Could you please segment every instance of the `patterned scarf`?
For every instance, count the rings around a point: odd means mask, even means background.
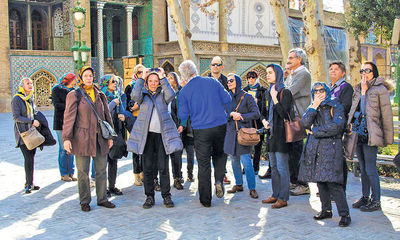
[[[19,87],[17,94],[15,94],[15,96],[19,96],[22,100],[24,100],[27,110],[27,116],[32,118],[33,120],[33,109],[32,105],[33,101],[33,89],[28,96],[26,93],[23,87]]]
[[[115,75],[111,74],[106,74],[108,75],[104,75],[100,80],[100,84],[99,85],[101,90],[106,96],[108,103],[109,103],[120,96],[120,91],[119,93],[118,89],[113,92],[111,92],[108,90],[108,86],[110,82],[110,81],[114,80],[117,81],[117,89],[119,84],[118,83],[119,79]]]

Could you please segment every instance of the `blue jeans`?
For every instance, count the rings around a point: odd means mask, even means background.
[[[61,176],[68,175],[73,175],[74,173],[74,156],[66,153],[68,152],[63,148],[62,131],[63,130],[55,130],[57,135],[59,146],[59,153],[58,158],[59,168]]]
[[[369,197],[371,190],[371,198],[376,201],[380,201],[381,192],[380,191],[380,181],[378,173],[376,164],[377,154],[378,147],[374,146],[368,146],[368,144],[357,144],[356,150],[357,156],[360,164],[361,176],[362,189],[362,193],[364,197]]]
[[[241,163],[241,161],[243,165],[245,170],[246,178],[248,186],[248,189],[251,190],[255,189],[256,184],[255,181],[255,174],[254,169],[252,165],[252,161],[251,156],[250,154],[243,154],[245,155],[236,156],[228,155],[231,159],[232,167],[235,179],[236,185],[243,185],[243,181]]]
[[[280,152],[268,152],[272,171],[271,172],[272,188],[273,192],[272,197],[283,200],[284,201],[288,201],[289,197],[290,176],[289,171],[289,154]]]

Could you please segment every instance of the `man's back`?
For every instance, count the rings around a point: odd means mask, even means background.
[[[213,78],[209,77],[203,77],[197,76],[189,81],[187,85],[181,90],[179,98],[179,110],[178,114],[180,119],[187,119],[190,115],[193,129],[203,129],[215,127],[226,123],[227,121],[226,105],[231,103],[231,98],[229,94],[219,82]]]

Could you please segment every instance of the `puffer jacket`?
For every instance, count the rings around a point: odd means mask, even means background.
[[[368,137],[368,146],[377,146],[384,147],[393,144],[394,133],[393,124],[393,115],[390,100],[389,93],[392,89],[391,85],[382,78],[377,78],[372,84],[372,86],[367,90],[365,107],[367,123]],[[352,106],[349,113],[348,124],[354,122],[353,118],[355,113],[359,108],[361,96],[361,82],[355,86],[355,90],[353,96]]]
[[[137,154],[143,154],[146,142],[153,109],[155,107],[159,116],[159,121],[161,125],[161,132],[164,149],[168,155],[172,153],[183,149],[183,145],[180,136],[168,110],[168,104],[173,100],[175,93],[169,84],[167,78],[160,79],[161,88],[158,88],[156,93],[153,96],[144,86],[144,79],[138,79],[131,94],[132,99],[140,105],[140,111],[136,121],[131,132],[127,145],[128,150]]]
[[[311,130],[313,134],[309,134],[300,160],[299,179],[304,182],[330,182],[343,183],[343,168],[344,160],[342,140],[342,136],[345,124],[345,117],[343,108],[340,104],[337,99],[335,99],[316,109],[308,108],[301,121],[302,125],[307,129]]]

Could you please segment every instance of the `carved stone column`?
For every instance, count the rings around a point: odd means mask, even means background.
[[[32,50],[33,49],[32,34],[32,29],[31,12],[31,7],[29,3],[27,5],[27,48],[28,50]]]
[[[98,58],[99,70],[99,74],[98,79],[104,75],[104,45],[103,38],[104,40],[103,31],[103,10],[105,3],[106,2],[97,2],[97,7],[98,35]]]
[[[133,44],[132,27],[132,14],[134,7],[135,6],[126,6],[127,22],[127,56],[132,56],[133,54]]]

